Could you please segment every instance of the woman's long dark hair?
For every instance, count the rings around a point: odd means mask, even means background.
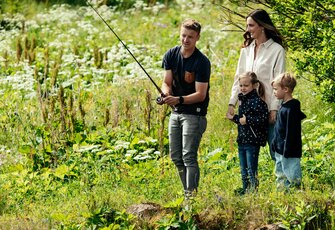
[[[269,15],[265,10],[261,9],[257,9],[253,11],[245,18],[251,17],[258,25],[264,27],[264,31],[267,38],[269,39],[271,38],[276,42],[283,46],[283,39],[280,33],[276,28],[273,23]],[[246,47],[250,45],[254,39],[251,36],[249,32],[245,32],[243,36],[245,40],[244,43],[244,47]]]

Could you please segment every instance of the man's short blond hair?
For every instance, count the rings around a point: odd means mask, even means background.
[[[193,19],[187,19],[182,22],[182,27],[183,27],[187,29],[196,31],[199,35],[201,31],[201,27],[200,23]]]

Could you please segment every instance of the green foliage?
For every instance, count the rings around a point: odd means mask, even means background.
[[[168,155],[168,142],[167,123],[171,108],[155,105],[156,90],[133,60],[89,7],[70,7],[66,5],[56,5],[18,20],[14,9],[12,21],[27,21],[25,29],[11,25],[1,32],[0,61],[0,128],[0,226],[5,229],[194,229],[256,229],[272,223],[286,228],[331,229],[335,225],[334,166],[334,125],[331,116],[333,112],[316,94],[310,82],[300,79],[295,94],[299,99],[308,118],[303,124],[304,135],[303,146],[304,155],[302,159],[304,189],[286,194],[278,193],[275,189],[273,170],[274,165],[267,153],[267,148],[262,149],[259,162],[260,187],[257,194],[248,194],[243,197],[236,197],[233,192],[240,184],[240,176],[236,142],[236,127],[224,118],[225,111],[235,69],[242,37],[237,38],[236,34],[219,31],[217,19],[220,12],[207,1],[179,1],[176,8],[135,7],[123,12],[102,6],[98,9],[122,37],[130,49],[159,84],[161,80],[161,61],[163,53],[178,42],[179,22],[186,17],[195,17],[204,24],[199,46],[212,61],[211,98],[208,116],[208,126],[203,138],[199,152],[199,161],[201,172],[200,188],[190,208],[186,208],[183,199],[183,190],[176,170]],[[158,203],[162,208],[147,218],[135,217],[125,211],[130,205],[149,202]],[[35,58],[29,58],[29,54],[35,53]]]
[[[335,28],[335,6],[330,1],[326,0],[311,1],[305,0],[294,0],[290,1],[266,1],[274,12],[274,17],[281,27],[281,31],[285,37],[297,69],[297,75],[309,78],[319,86],[324,99],[331,103],[335,103],[335,80],[334,76],[335,70],[334,64],[335,60],[335,38],[334,34]]]
[[[312,118],[305,121],[306,126],[313,126],[313,132],[304,132],[303,141],[305,143],[304,150],[304,156],[306,156],[302,159],[302,163],[304,166],[304,171],[310,175],[311,180],[310,182],[312,187],[314,188],[321,189],[317,186],[320,186],[317,181],[327,181],[327,183],[333,190],[335,187],[335,167],[333,163],[334,161],[334,155],[330,153],[335,152],[335,137],[334,139],[335,128],[334,124],[326,122],[322,124],[315,126],[317,122],[317,118],[316,116]]]
[[[40,6],[47,7],[52,7],[53,5],[64,4],[75,6],[87,6],[87,1],[88,1],[94,4],[95,1],[89,0],[3,0],[0,4],[0,12],[4,12],[8,13],[13,14],[20,12],[24,12],[26,15],[30,15],[34,13],[34,8],[38,7],[43,8]],[[152,6],[158,4],[163,4],[167,5],[173,3],[173,0],[146,0],[142,1],[132,0],[102,0],[95,3],[100,6],[105,5],[120,10],[124,10],[129,9],[133,7],[139,7]],[[2,19],[0,15],[0,20]]]
[[[326,229],[330,226],[330,221],[328,217],[324,215],[324,211],[327,207],[323,207],[316,203],[307,204],[303,201],[297,201],[292,204],[285,205],[279,210],[279,216],[283,223],[278,226],[284,229]]]
[[[96,207],[96,209],[93,209],[91,212],[88,216],[85,226],[94,229],[128,229],[130,230],[136,228],[134,227],[136,226],[131,223],[131,216],[124,212],[119,212],[110,208],[109,207],[105,205],[105,206]]]

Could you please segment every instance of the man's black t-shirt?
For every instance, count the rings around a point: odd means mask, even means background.
[[[192,55],[188,58],[184,58],[180,52],[182,46],[177,46],[167,51],[164,56],[162,66],[166,70],[172,70],[173,76],[173,80],[172,91],[174,96],[185,96],[196,92],[195,87],[195,82],[208,82],[208,86],[207,93],[205,100],[201,102],[193,104],[187,104],[177,105],[174,112],[181,113],[197,115],[203,116],[207,114],[207,109],[209,101],[209,82],[210,76],[211,66],[210,62],[207,57],[203,54],[196,48]]]

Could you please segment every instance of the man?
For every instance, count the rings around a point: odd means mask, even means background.
[[[211,64],[207,57],[196,48],[196,44],[200,37],[201,25],[196,21],[192,19],[187,19],[182,24],[180,30],[180,39],[181,45],[173,47],[166,52],[164,56],[162,66],[165,70],[165,74],[162,86],[163,95],[162,96],[162,103],[167,104],[173,108],[169,122],[169,132],[170,152],[171,158],[177,168],[185,193],[185,198],[190,198],[197,191],[200,175],[199,167],[197,157],[197,153],[202,135],[206,129],[207,123],[206,117],[209,100],[209,84]]]

